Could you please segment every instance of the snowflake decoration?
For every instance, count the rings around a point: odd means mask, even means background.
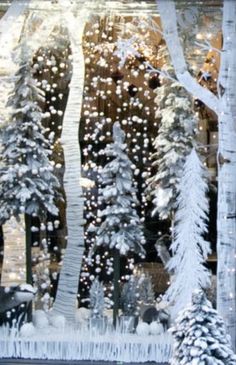
[[[132,57],[132,56],[136,57],[140,57],[140,53],[134,48],[135,37],[131,37],[130,39],[122,39],[118,40],[116,44],[117,48],[113,55],[117,56],[120,59],[119,66],[121,68],[123,67],[128,57]]]
[[[199,80],[199,82],[203,80],[206,81],[210,80],[208,79],[211,78],[212,75],[211,72],[207,71],[203,71],[205,70],[201,71],[201,76]]]

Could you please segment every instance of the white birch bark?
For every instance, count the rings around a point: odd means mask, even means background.
[[[83,208],[84,202],[81,184],[81,153],[79,143],[79,129],[83,97],[84,79],[84,72],[85,70],[82,44],[82,40],[85,24],[85,17],[81,11],[81,15],[75,20],[72,15],[66,16],[70,39],[73,59],[73,70],[68,101],[63,121],[63,126],[61,140],[64,152],[65,165],[64,186],[66,197],[66,203],[67,239],[67,246],[59,279],[56,297],[53,308],[53,313],[63,315],[66,319],[68,323],[73,324],[75,316],[76,302],[79,284],[79,280],[84,250],[84,227]]]
[[[223,22],[222,28],[224,41],[223,46],[218,84],[221,91],[219,102],[220,109],[218,126],[219,131],[218,170],[218,190],[217,251],[218,255],[217,268],[217,309],[225,321],[233,343],[234,349],[236,349],[236,250],[236,86],[236,4],[235,0],[224,1]]]
[[[223,317],[226,323],[227,329],[231,336],[234,349],[236,349],[236,320],[235,316],[236,310],[236,221],[236,96],[235,92],[236,78],[236,4],[235,0],[228,0],[223,2],[223,22],[222,27],[224,43],[221,58],[221,64],[218,85],[219,93],[218,98],[208,90],[197,84],[197,83],[188,72],[183,52],[178,35],[175,4],[173,0],[156,0],[162,23],[163,32],[175,71],[176,75],[182,86],[211,109],[217,113],[219,121],[218,180],[218,195],[217,244],[218,265],[217,274],[217,307],[219,312]]]
[[[1,280],[1,285],[6,287],[15,285],[15,284],[19,285],[26,282],[26,268],[25,245],[25,237],[24,218],[18,223],[15,218],[11,216],[11,219],[5,223],[3,227],[4,239],[4,257],[2,269]]]
[[[156,0],[161,20],[163,32],[163,35],[167,45],[171,59],[173,65],[175,70],[176,76],[181,85],[196,98],[200,100],[205,104],[211,109],[216,112],[218,111],[218,100],[216,96],[211,92],[207,89],[201,86],[191,75],[188,70],[183,51],[178,34],[177,25],[177,20],[175,4],[174,0]]]

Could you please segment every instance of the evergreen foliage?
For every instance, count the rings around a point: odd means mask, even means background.
[[[135,208],[139,204],[136,195],[136,190],[133,185],[133,180],[132,164],[126,152],[127,146],[125,143],[125,134],[121,128],[119,122],[116,122],[113,127],[113,137],[114,143],[109,144],[105,150],[105,156],[113,158],[105,166],[101,172],[101,179],[103,187],[99,191],[99,202],[105,207],[97,213],[102,222],[97,231],[97,238],[96,242],[97,246],[107,246],[111,249],[116,248],[123,256],[129,251],[133,251],[143,257],[145,253],[143,246],[145,244],[145,240],[141,225],[140,219]]]
[[[137,315],[139,310],[138,305],[139,296],[138,287],[138,278],[134,276],[131,276],[128,282],[126,282],[123,286],[121,294],[121,307],[124,314],[124,315],[128,316],[132,316]]]
[[[206,299],[205,295],[202,291],[198,290],[193,293],[192,300],[192,305],[183,311],[178,317],[175,325],[171,330],[174,340],[174,346],[172,358],[169,365],[236,365],[236,357],[231,348],[230,338],[226,333],[226,329],[222,318],[218,314],[216,310],[212,308],[211,303]]]
[[[138,279],[138,288],[139,298],[138,296],[139,301],[145,304],[153,304],[155,300],[155,295],[153,289],[152,280],[149,274],[141,274],[141,275]]]
[[[155,151],[152,157],[153,161],[152,166],[157,170],[156,174],[149,179],[147,191],[148,196],[153,199],[154,208],[152,214],[154,215],[159,214],[160,219],[166,219],[171,217],[171,213],[175,212],[176,206],[177,187],[181,176],[186,156],[191,150],[194,144],[194,140],[197,126],[197,120],[193,113],[193,109],[191,98],[179,83],[161,77],[162,86],[157,88],[155,101],[158,106],[156,113],[156,118],[160,119],[160,125],[157,136],[153,143]]]
[[[183,170],[183,175],[180,181],[179,188],[179,194],[177,198],[177,210],[175,218],[174,235],[174,239],[171,246],[173,256],[169,261],[167,265],[167,269],[174,274],[171,284],[167,291],[166,296],[167,300],[174,305],[172,313],[174,316],[190,302],[192,294],[195,289],[206,288],[210,285],[210,280],[209,271],[205,268],[204,263],[211,252],[209,242],[206,241],[203,236],[207,231],[208,212],[209,206],[206,194],[208,188],[205,169],[202,163],[198,157],[194,148],[187,158]]]
[[[39,104],[44,101],[44,96],[42,91],[37,87],[36,82],[33,78],[30,61],[27,56],[27,45],[23,45],[21,61],[18,71],[16,73],[16,79],[14,88],[8,100],[8,106],[12,108],[11,117],[9,123],[2,131],[2,146],[0,176],[0,222],[3,223],[13,215],[17,217],[22,213],[39,216],[47,211],[56,216],[58,210],[55,205],[56,192],[59,187],[59,183],[57,179],[53,174],[53,167],[49,160],[51,153],[50,145],[45,136],[45,129],[42,125],[42,110]]]
[[[96,277],[91,286],[90,291],[90,301],[91,317],[94,318],[101,318],[103,317],[104,307],[105,307],[104,290],[102,283],[99,281],[98,277]]]

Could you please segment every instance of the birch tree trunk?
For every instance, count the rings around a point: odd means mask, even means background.
[[[222,28],[223,34],[223,45],[219,77],[220,104],[219,123],[218,122],[219,134],[218,167],[218,190],[217,247],[218,257],[217,266],[217,309],[225,321],[233,343],[234,349],[236,349],[236,247],[236,85],[236,4],[235,0],[224,1],[223,24]]]
[[[26,282],[26,266],[25,243],[25,229],[23,224],[24,218],[21,219],[21,222],[17,222],[13,216],[10,220],[3,225],[4,243],[4,250],[2,271],[1,280],[1,286],[12,286],[16,284],[18,285],[22,284]]]
[[[218,179],[218,198],[217,239],[217,253],[218,257],[217,280],[217,307],[219,312],[223,317],[232,339],[232,345],[236,350],[236,320],[235,316],[236,308],[236,195],[236,97],[235,93],[236,77],[236,4],[235,0],[225,0],[223,3],[223,18],[222,27],[224,43],[221,55],[221,63],[218,84],[218,98],[208,90],[199,85],[193,77],[189,74],[178,35],[175,4],[173,0],[156,0],[162,23],[163,35],[167,45],[176,74],[177,78],[184,88],[215,112],[217,113],[219,122]]]
[[[81,155],[79,143],[79,129],[83,97],[84,77],[84,70],[85,72],[82,41],[85,23],[85,18],[83,13],[75,20],[72,16],[67,18],[67,25],[69,32],[73,61],[73,71],[70,86],[70,91],[63,122],[63,126],[61,140],[64,152],[65,165],[64,186],[66,197],[66,203],[67,239],[67,246],[60,275],[56,297],[53,308],[53,312],[64,316],[69,324],[73,324],[75,316],[76,302],[79,284],[79,280],[84,250],[84,227],[83,208],[84,202],[81,184]]]

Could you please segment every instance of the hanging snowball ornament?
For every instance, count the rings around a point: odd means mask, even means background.
[[[128,93],[131,97],[135,97],[138,91],[138,88],[133,84],[132,84],[128,86]]]
[[[148,81],[148,85],[150,89],[151,88],[153,90],[161,86],[160,80],[158,75],[156,74],[152,76],[151,76]]]
[[[120,71],[118,69],[112,73],[111,76],[112,79],[115,83],[116,84],[124,78],[124,74]]]

